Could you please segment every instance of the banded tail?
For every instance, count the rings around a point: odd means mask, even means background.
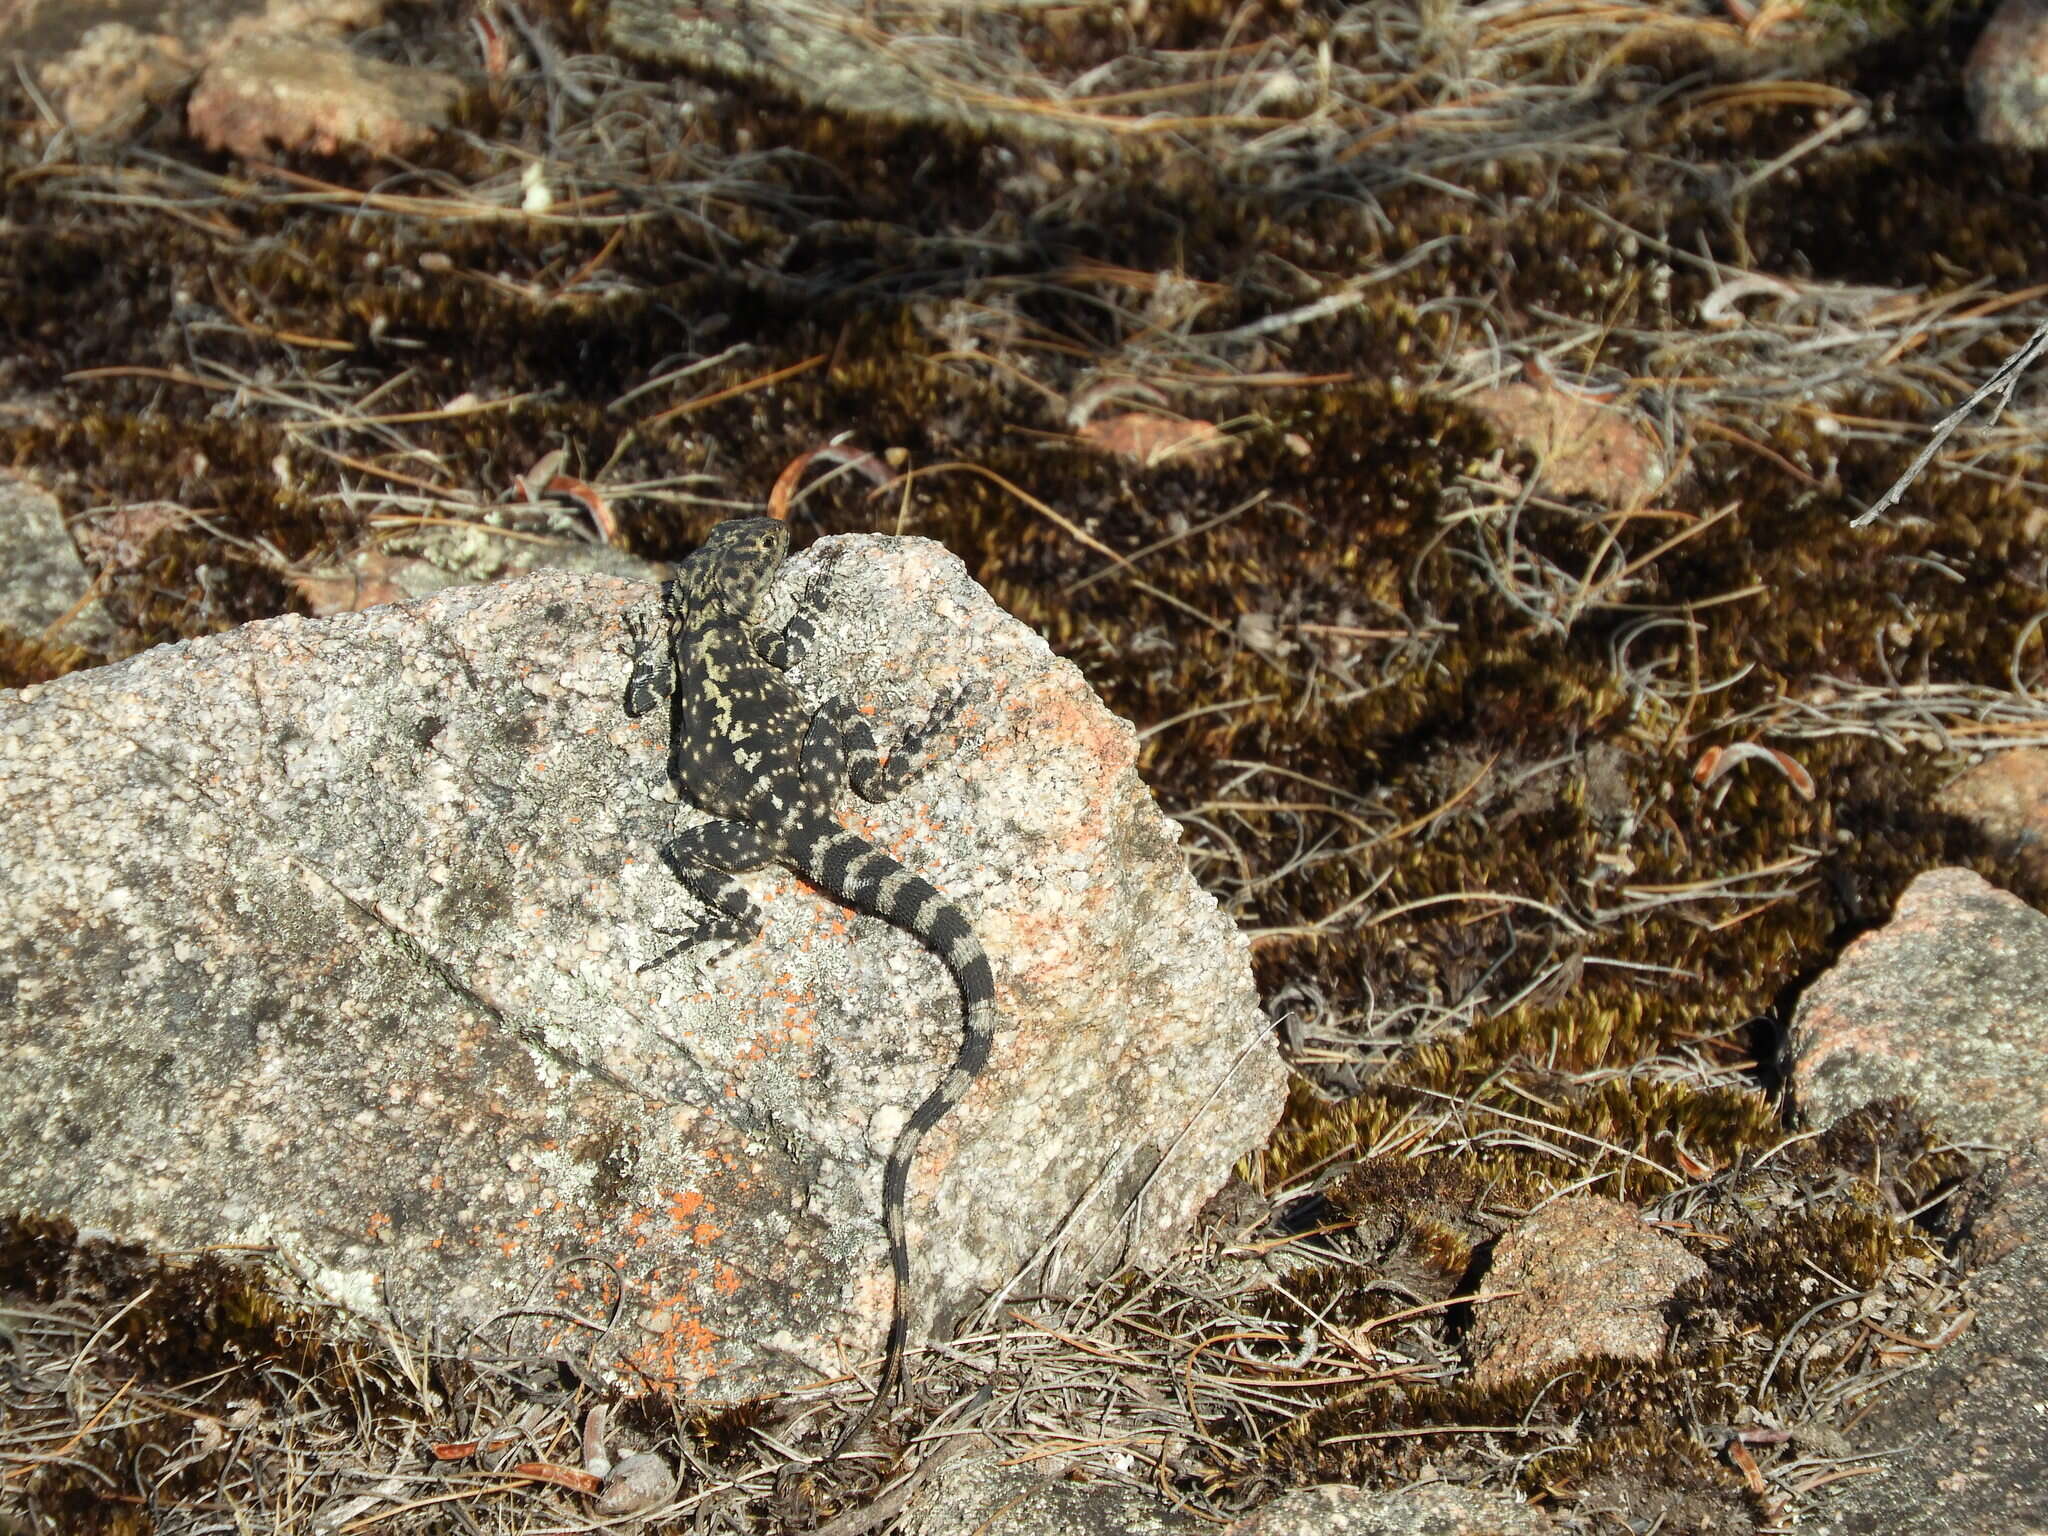
[[[883,1183],[884,1218],[893,1276],[894,1296],[882,1378],[874,1401],[834,1447],[834,1456],[867,1424],[879,1405],[900,1389],[909,1325],[910,1266],[905,1213],[909,1175],[922,1137],[963,1100],[989,1058],[996,1018],[993,976],[987,956],[961,909],[938,889],[856,835],[829,823],[803,827],[788,843],[791,858],[808,880],[850,905],[909,932],[939,959],[955,982],[963,1005],[963,1035],[960,1049],[947,1075],[914,1110],[887,1157]]]

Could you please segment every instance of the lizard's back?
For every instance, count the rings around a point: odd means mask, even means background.
[[[726,621],[695,627],[684,635],[679,650],[686,659],[678,691],[687,724],[671,740],[671,762],[675,783],[693,804],[713,814],[772,826],[803,800],[801,751],[809,716],[781,672],[757,656],[740,621]]]

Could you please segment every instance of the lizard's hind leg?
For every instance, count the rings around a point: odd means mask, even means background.
[[[678,835],[661,849],[661,856],[691,895],[713,911],[690,930],[656,930],[679,942],[638,968],[641,974],[662,965],[696,945],[718,942],[728,946],[716,959],[758,936],[763,922],[761,911],[734,875],[774,863],[778,850],[755,827],[737,821],[712,821]]]
[[[932,742],[948,728],[962,703],[960,696],[942,701],[922,725],[906,733],[886,762],[882,761],[867,721],[846,704],[835,701],[819,712],[830,717],[843,743],[846,779],[863,798],[875,803],[890,799],[924,772],[939,755]]]
[[[765,661],[780,670],[786,670],[799,664],[817,637],[815,624],[802,613],[797,613],[781,631],[756,630],[753,640],[755,651]]]

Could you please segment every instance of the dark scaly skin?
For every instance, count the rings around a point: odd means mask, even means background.
[[[887,799],[923,769],[930,739],[951,712],[940,710],[883,765],[865,721],[840,700],[809,712],[783,677],[813,633],[800,616],[780,636],[755,627],[755,608],[787,555],[788,529],[779,521],[755,516],[722,522],[662,589],[665,634],[640,653],[628,685],[627,710],[634,717],[672,701],[671,776],[685,799],[722,820],[682,833],[661,850],[665,862],[711,914],[645,967],[651,970],[699,943],[748,943],[760,932],[762,916],[735,875],[773,863],[790,868],[826,894],[910,932],[938,958],[956,982],[963,1004],[963,1042],[949,1073],[914,1110],[884,1165],[883,1208],[895,1290],[883,1372],[876,1398],[833,1448],[835,1456],[902,1385],[911,1271],[904,1213],[909,1175],[921,1137],[963,1099],[988,1059],[995,1020],[994,981],[987,957],[961,910],[937,889],[834,821],[830,809],[842,782],[873,802]]]

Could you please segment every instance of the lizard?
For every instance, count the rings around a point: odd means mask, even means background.
[[[962,1042],[949,1072],[910,1113],[883,1167],[883,1216],[893,1282],[892,1310],[878,1392],[832,1450],[834,1458],[902,1386],[908,1336],[911,1271],[905,1212],[909,1177],[921,1138],[963,1100],[989,1059],[996,1017],[993,974],[985,952],[961,908],[941,891],[833,819],[832,800],[844,782],[870,801],[887,800],[926,767],[931,737],[945,726],[957,704],[940,708],[883,763],[866,722],[840,699],[808,711],[785,676],[816,633],[801,613],[779,634],[757,623],[758,605],[788,555],[788,525],[772,517],[739,517],[722,522],[662,587],[660,632],[644,639],[629,678],[625,708],[635,718],[671,703],[670,776],[681,796],[716,818],[665,843],[661,859],[710,914],[690,929],[665,934],[679,942],[639,968],[645,973],[699,944],[723,941],[730,950],[759,936],[763,916],[735,875],[775,863],[790,868],[823,893],[910,933],[940,961],[958,988],[963,1014]]]

